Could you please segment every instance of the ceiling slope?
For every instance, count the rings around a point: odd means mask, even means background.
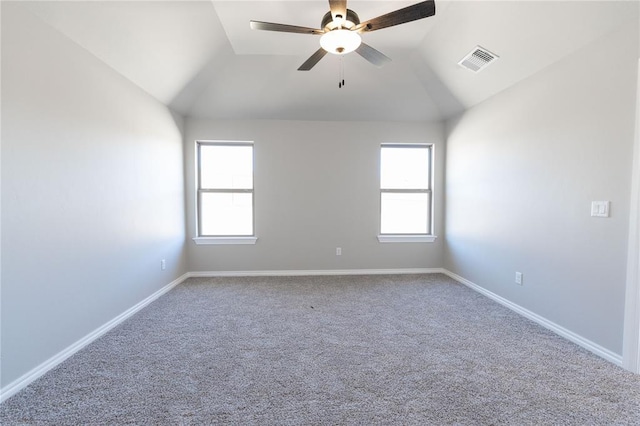
[[[250,30],[250,19],[318,28],[329,7],[326,0],[289,1],[207,0],[183,1],[133,1],[26,1],[20,3],[39,17],[163,103],[185,116],[231,119],[265,119],[435,121],[445,119],[481,102],[541,70],[621,26],[630,19],[638,19],[638,1],[456,1],[436,0],[436,16],[362,35],[364,41],[391,58],[392,62],[381,68],[374,67],[358,55],[350,54],[343,58],[345,86],[338,89],[340,59],[328,54],[311,71],[301,72],[296,70],[319,46],[319,36]],[[356,11],[363,21],[412,4],[418,1],[367,1],[349,0],[348,7]],[[474,74],[456,63],[477,45],[496,53],[500,58],[480,73]]]
[[[224,32],[210,1],[29,1],[20,3],[45,22],[62,33],[166,105],[178,100],[175,106],[179,113],[186,113],[193,99],[189,99],[194,85],[204,72],[211,72],[213,58],[221,59],[232,54]]]
[[[274,119],[327,120],[361,120],[426,121],[440,119],[440,110],[411,69],[402,61],[395,61],[380,69],[371,70],[372,66],[362,58],[352,55],[344,58],[344,73],[345,87],[338,89],[339,73],[339,60],[334,57],[326,57],[310,72],[296,72],[301,58],[294,56],[270,56],[245,55],[237,56],[227,63],[225,68],[210,84],[190,110],[190,115],[200,117]]]
[[[481,102],[524,79],[532,75],[622,26],[631,20],[638,21],[638,1],[453,1],[442,21],[427,35],[417,53],[465,109]],[[478,44],[501,57],[477,75],[461,67],[457,63]]]

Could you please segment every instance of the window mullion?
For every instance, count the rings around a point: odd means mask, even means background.
[[[381,192],[390,193],[432,193],[431,189],[401,189],[395,188],[391,189],[381,188]]]
[[[255,191],[252,189],[233,189],[223,188],[225,189],[219,188],[214,189],[210,188],[207,188],[198,190],[202,193],[252,193]]]

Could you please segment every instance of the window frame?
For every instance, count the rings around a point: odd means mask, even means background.
[[[435,148],[433,143],[381,143],[379,151],[379,191],[378,238],[379,242],[433,242],[437,238],[434,234],[434,192],[433,188],[434,178],[434,150]],[[428,176],[427,188],[414,189],[402,188],[388,188],[386,189],[382,187],[382,152],[383,148],[408,148],[413,149],[420,148],[427,149],[428,154],[427,158]],[[427,233],[382,233],[382,198],[384,193],[424,194],[428,194],[428,217],[425,218],[427,227]]]
[[[241,141],[197,140],[195,152],[196,174],[195,178],[196,196],[196,237],[192,239],[197,244],[253,244],[257,241],[255,225],[255,173],[253,167],[255,167],[255,145],[253,141]],[[252,153],[252,165],[251,188],[202,188],[202,175],[201,150],[203,146],[214,146],[251,147]],[[231,194],[251,194],[251,199],[252,203],[251,210],[252,217],[251,224],[251,234],[229,235],[225,234],[221,235],[206,235],[202,233],[202,195],[206,193]]]

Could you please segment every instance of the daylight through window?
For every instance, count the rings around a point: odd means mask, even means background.
[[[198,237],[207,237],[254,236],[254,199],[253,176],[253,144],[248,142],[197,142],[198,184]]]
[[[402,144],[382,144],[381,149],[380,176],[380,231],[381,235],[431,235],[432,188],[431,167],[432,145]]]

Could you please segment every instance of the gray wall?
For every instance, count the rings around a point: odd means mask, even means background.
[[[246,246],[197,246],[189,239],[187,244],[190,271],[313,270],[411,268],[442,267],[442,240],[444,151],[443,125],[437,124],[358,122],[248,121],[214,121],[190,119],[186,123],[185,149],[187,190],[187,211],[188,237],[195,237],[195,160],[194,149],[196,140],[249,140],[255,142],[255,199],[257,244]],[[379,226],[379,147],[384,142],[435,143],[435,199],[436,203],[435,232],[439,237],[435,243],[379,243],[376,238]],[[342,257],[335,256],[335,247],[342,247]]]
[[[1,307],[2,386],[6,385],[96,329],[186,272],[184,253],[184,193],[182,137],[175,120],[166,108],[82,49],[14,5],[3,2],[2,9],[2,301]],[[167,271],[160,271],[161,258],[167,259]]]
[[[618,354],[622,353],[622,339],[632,151],[634,134],[638,35],[637,19],[627,27],[600,40],[463,114],[460,118],[448,123],[447,155],[445,268]],[[611,200],[612,216],[606,219],[590,217],[590,203],[594,200]],[[514,285],[514,271],[524,272],[524,286]]]

